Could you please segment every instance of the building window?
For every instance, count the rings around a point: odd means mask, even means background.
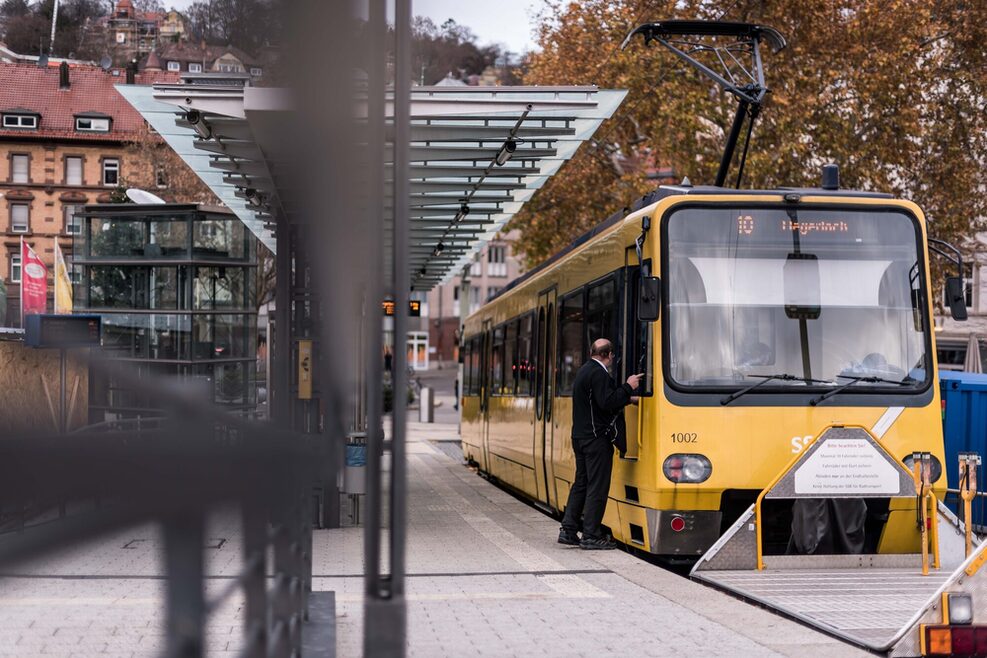
[[[120,164],[118,159],[114,158],[108,158],[103,160],[102,167],[102,182],[104,186],[116,187],[119,183]]]
[[[117,32],[116,35],[116,41],[118,44],[122,44],[126,43],[126,33],[122,32]]]
[[[188,71],[192,73],[201,73],[203,69],[202,63],[189,63],[188,67]]]
[[[28,233],[30,224],[29,219],[29,204],[15,203],[10,205],[11,211],[11,231],[18,233]]]
[[[176,61],[167,61],[167,70],[169,71],[176,72],[181,70],[180,62]],[[190,69],[191,71],[191,66]]]
[[[476,277],[481,276],[482,272],[482,266],[479,253],[477,254],[474,259],[470,266],[470,275]]]
[[[16,154],[11,156],[11,182],[17,184],[27,184],[30,182],[29,177],[29,155]]]
[[[3,128],[28,129],[37,129],[38,125],[38,116],[31,114],[4,114],[2,120]]]
[[[487,290],[487,298],[486,296],[487,301],[493,299],[496,295],[500,293],[503,287],[495,286],[489,286]]]
[[[76,130],[84,132],[109,132],[110,128],[110,118],[94,118],[76,117]]]
[[[83,161],[82,157],[73,156],[65,158],[65,185],[83,186]]]
[[[263,73],[262,69],[258,67],[251,67],[250,70],[250,74],[255,77],[261,77]]]
[[[502,245],[491,245],[488,249],[487,255],[488,265],[488,276],[495,277],[507,277],[506,258],[506,247]]]
[[[21,255],[10,255],[10,279],[12,283],[19,283],[21,280]]]
[[[81,235],[81,217],[76,214],[83,210],[83,205],[68,204],[63,206],[63,213],[65,233],[69,235]]]
[[[164,189],[168,187],[167,175],[164,166],[159,165],[156,169],[155,176],[155,181],[156,187],[160,189]]]
[[[472,313],[479,309],[480,305],[480,287],[476,286],[471,286],[470,291],[470,313]]]
[[[78,284],[82,282],[82,270],[83,266],[70,263],[67,267],[70,280],[73,284]]]

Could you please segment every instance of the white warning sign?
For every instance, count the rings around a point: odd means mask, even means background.
[[[897,496],[900,491],[900,477],[897,469],[879,449],[866,439],[847,439],[825,440],[796,470],[794,476],[794,490],[797,495],[829,496],[836,495],[880,495]]]

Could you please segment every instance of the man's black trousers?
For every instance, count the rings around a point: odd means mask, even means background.
[[[581,515],[583,519],[582,525],[583,539],[597,539],[602,538],[601,524],[607,502],[611,478],[614,448],[607,440],[595,438],[573,438],[572,442],[576,465],[575,481],[570,491],[562,525],[564,529],[574,532],[579,531]]]

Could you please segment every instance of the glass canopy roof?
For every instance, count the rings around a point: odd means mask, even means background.
[[[435,87],[413,87],[410,110],[409,273],[414,290],[426,290],[455,276],[576,151],[618,107],[628,92],[587,87]],[[215,194],[271,249],[275,249],[274,233],[281,221],[291,221],[296,204],[283,169],[292,157],[275,127],[290,122],[293,109],[286,89],[199,84],[116,87],[120,92]],[[386,116],[392,117],[392,102],[387,103]],[[388,140],[394,128],[388,123]]]

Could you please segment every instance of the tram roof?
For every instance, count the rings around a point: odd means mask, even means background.
[[[410,239],[409,272],[414,290],[426,290],[455,276],[577,150],[617,108],[627,94],[626,90],[602,90],[592,86],[416,87],[411,92],[410,197]],[[227,207],[269,248],[275,251],[275,232],[282,221],[290,221],[299,204],[283,167],[292,159],[278,130],[271,130],[294,112],[285,89],[206,84],[201,80],[193,84],[166,84],[149,87],[121,85],[116,88]],[[209,128],[206,139],[184,117],[188,109],[198,110]],[[494,162],[509,140],[514,142],[510,158],[500,166]],[[466,217],[458,216],[464,201],[470,206]],[[388,117],[392,116],[393,104],[390,95],[386,104]],[[393,135],[393,123],[387,122],[388,139]],[[265,201],[259,208],[254,205],[259,197]],[[440,254],[434,250],[444,240]]]

